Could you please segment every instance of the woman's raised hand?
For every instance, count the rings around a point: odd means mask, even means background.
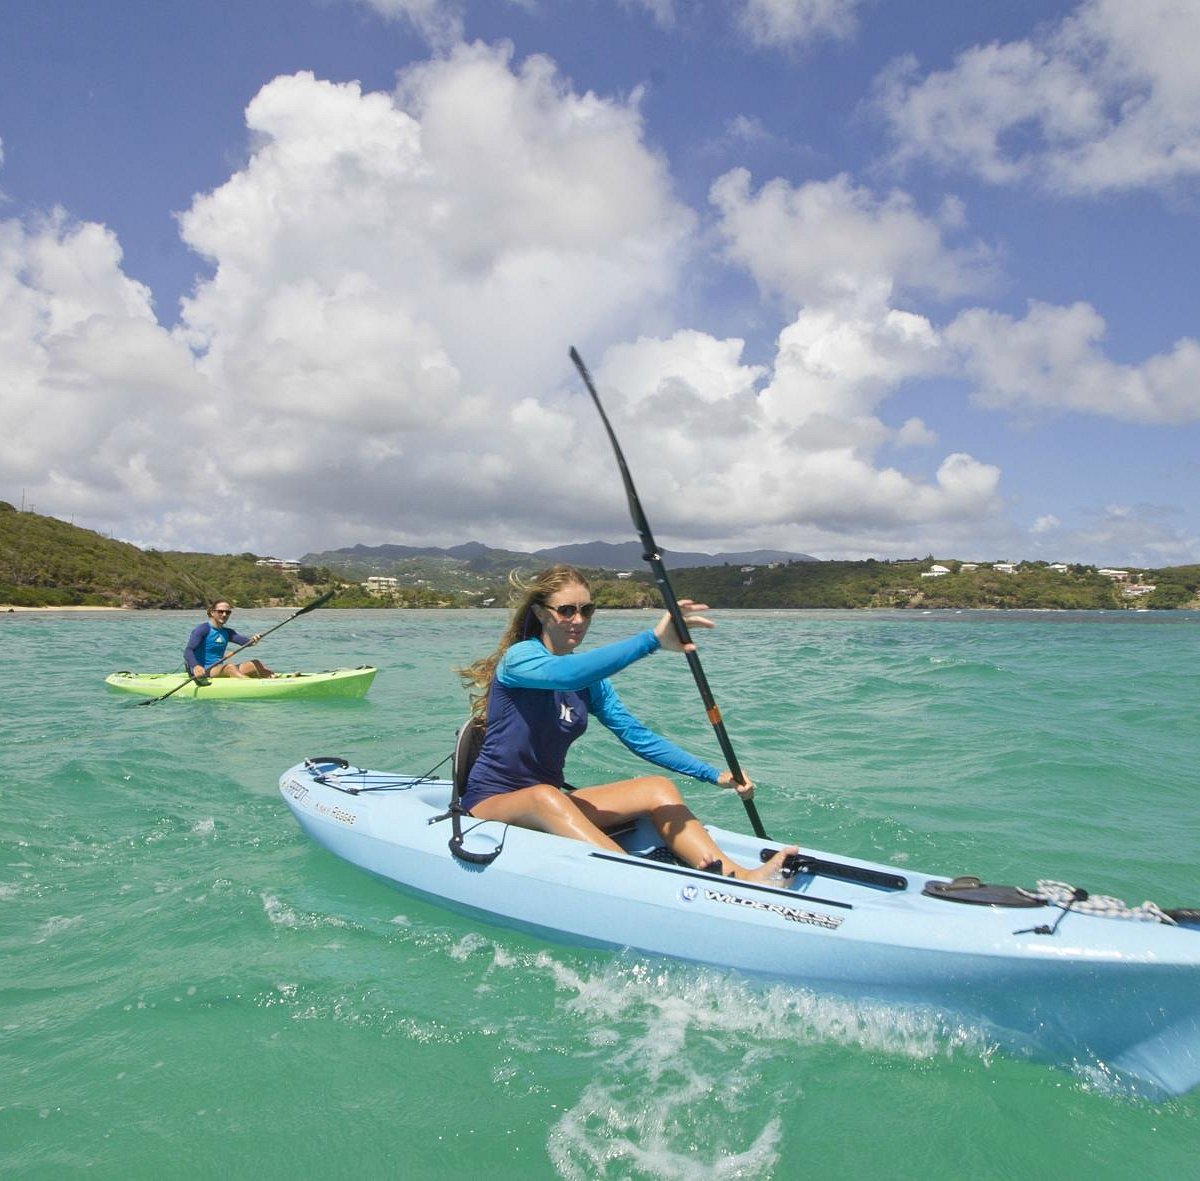
[[[742,783],[737,782],[730,771],[726,770],[721,772],[718,781],[719,786],[735,789],[739,797],[743,800],[751,800],[754,795],[754,784],[748,777],[744,776],[746,782]]]
[[[695,650],[695,645],[691,643],[685,645],[681,640],[676,630],[670,612],[662,616],[654,630],[662,648],[678,652]],[[700,613],[709,609],[707,604],[697,603],[688,599],[680,599],[678,605],[688,629],[695,627],[713,628],[715,624]]]

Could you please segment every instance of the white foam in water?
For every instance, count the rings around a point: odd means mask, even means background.
[[[72,916],[54,916],[48,919],[38,927],[32,942],[37,943],[42,943],[80,924],[84,918],[81,914]]]
[[[760,1082],[764,1067],[775,1054],[793,1064],[798,1050],[832,1043],[923,1060],[963,1053],[987,1062],[994,1048],[981,1031],[946,1023],[939,1015],[900,1007],[847,1001],[784,985],[759,985],[712,970],[623,958],[593,973],[582,973],[548,955],[539,964],[551,972],[559,989],[570,994],[565,1007],[596,1026],[589,1044],[606,1052],[596,1058],[595,1078],[550,1130],[546,1151],[566,1179],[635,1175],[659,1178],[730,1178],[762,1175],[778,1163],[782,1124]]]
[[[273,895],[262,893],[261,898],[265,914],[271,923],[278,926],[308,929],[330,926],[338,928],[345,928],[351,926],[348,922],[334,915],[302,915]]]

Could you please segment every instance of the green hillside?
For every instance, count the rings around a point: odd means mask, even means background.
[[[800,562],[774,566],[705,568],[671,573],[676,594],[728,608],[807,608],[846,609],[869,608],[948,609],[1095,610],[1199,606],[1200,567],[1180,567],[1164,570],[1128,570],[1128,580],[1119,581],[1085,564],[1056,569],[1043,562],[1017,564],[1011,573],[986,564],[964,569],[961,561],[928,559],[907,561]],[[950,572],[934,574],[935,565]]]
[[[97,606],[147,608],[197,608],[222,595],[246,606],[289,605],[307,600],[320,588],[305,579],[313,577],[305,571],[290,576],[269,566],[256,565],[256,556],[147,551],[53,518],[17,510],[0,500],[0,604],[19,606]]]
[[[244,607],[298,606],[328,589],[337,589],[336,607],[466,607],[507,604],[508,574],[514,567],[530,572],[545,563],[539,557],[474,544],[447,550],[380,547],[360,553],[335,550],[307,557],[329,562],[281,570],[258,556],[146,551],[53,518],[18,510],[0,500],[0,606],[90,606],[195,609],[222,595]],[[1065,609],[1200,608],[1200,566],[1129,570],[1122,581],[1082,564],[1057,569],[1042,562],[1017,564],[1012,571],[930,557],[921,560],[848,562],[801,560],[760,564],[732,563],[670,570],[677,596],[703,601],[716,608],[851,609],[862,608]],[[659,601],[658,591],[646,569],[619,577],[612,570],[588,570],[597,602],[608,608],[655,606]],[[397,582],[384,591],[369,592],[361,583],[383,570]]]

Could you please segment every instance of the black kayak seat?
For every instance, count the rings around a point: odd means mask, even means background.
[[[452,782],[453,786],[452,799],[456,805],[465,791],[468,775],[478,756],[483,741],[485,730],[485,723],[482,717],[472,715],[458,731],[452,758]]]

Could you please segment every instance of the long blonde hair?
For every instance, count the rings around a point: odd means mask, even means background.
[[[456,671],[470,693],[471,714],[474,718],[485,716],[489,692],[500,660],[509,647],[523,640],[542,637],[542,625],[534,609],[534,605],[544,605],[551,596],[568,586],[581,585],[590,592],[590,584],[582,573],[571,565],[559,564],[541,571],[525,581],[516,570],[510,573],[512,615],[496,650],[492,654]]]

